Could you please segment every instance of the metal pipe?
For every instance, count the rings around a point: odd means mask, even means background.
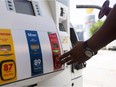
[[[76,8],[95,8],[101,10],[102,7],[95,5],[76,5]]]

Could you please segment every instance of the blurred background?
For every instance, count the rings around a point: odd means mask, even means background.
[[[116,87],[116,81],[115,83],[116,77],[116,40],[114,40],[106,46],[101,49],[96,56],[87,61],[87,65],[86,68],[83,69],[83,87]],[[96,5],[102,7],[103,3],[107,0],[71,0],[70,7],[70,21],[74,28],[78,36],[79,40],[80,40],[84,41],[88,39],[101,27],[104,22],[106,18],[106,16],[105,15],[102,19],[98,19],[98,15],[100,10],[99,9],[87,8],[76,8],[76,5]],[[110,7],[112,8],[115,3],[116,5],[116,0],[109,0],[110,2]],[[107,37],[106,38],[107,40]]]

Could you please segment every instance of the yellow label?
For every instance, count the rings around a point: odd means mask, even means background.
[[[3,81],[10,80],[14,78],[15,78],[16,74],[16,69],[15,62],[11,60],[5,60],[7,61],[2,61],[1,68],[2,68],[1,71],[2,69],[1,76],[3,78],[1,78]]]
[[[16,61],[15,57],[14,46],[12,38],[12,34],[10,29],[0,29],[0,74],[1,72],[0,79],[0,86],[2,84],[9,83],[15,81],[16,81],[17,77],[16,74],[17,76],[16,69]]]
[[[5,54],[13,54],[14,52],[14,48],[13,44],[11,31],[7,29],[0,29],[0,55]]]

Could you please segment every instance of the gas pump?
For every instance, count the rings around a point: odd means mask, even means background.
[[[75,73],[71,72],[72,66],[62,65],[59,64],[58,59],[61,54],[70,50],[72,46],[71,45],[70,37],[69,8],[69,0],[64,1],[62,0],[9,0],[2,0],[0,4],[1,8],[0,9],[1,13],[0,14],[0,19],[3,21],[0,21],[0,63],[1,67],[0,74],[1,72],[0,79],[0,86],[3,87],[56,87],[82,87],[82,69],[78,70],[75,70]]]
[[[0,87],[28,87],[39,86],[39,83],[43,83],[41,84],[44,85],[44,80],[46,80],[53,77],[58,78],[57,75],[61,74],[64,69],[65,68],[61,65],[60,65],[58,61],[59,55],[61,55],[63,51],[62,48],[59,35],[56,26],[52,17],[48,3],[48,0],[40,1],[42,0],[4,0],[0,2],[1,9],[0,7],[1,14],[0,12],[0,19],[3,21],[0,21],[0,68],[1,66],[0,73]],[[65,85],[66,83],[68,81],[65,81]],[[56,85],[57,81],[55,84]]]
[[[72,48],[72,44],[73,44],[71,40],[75,41],[74,40],[75,38],[72,39],[69,39],[73,37],[71,35],[76,34],[72,33],[72,31],[70,29],[70,18],[69,20],[70,13],[69,8],[70,10],[69,1],[70,0],[65,1],[67,0],[63,1],[65,0],[56,0],[54,1],[49,2],[49,6],[51,7],[51,11],[55,22],[56,24],[56,26],[60,36],[61,42],[63,49],[63,51],[64,53],[68,51]],[[69,75],[71,76],[67,79],[69,79],[69,83],[68,83],[69,85],[65,87],[82,87],[82,68],[85,66],[81,65],[83,66],[80,65],[77,65],[77,67],[81,67],[80,66],[82,67],[76,70],[75,67],[65,65],[65,74],[67,74],[68,77]],[[66,71],[67,69],[68,71],[67,73]],[[77,38],[76,36],[76,40]],[[66,76],[65,78],[67,78]]]
[[[68,3],[69,5],[69,0],[64,0],[66,1],[62,0],[52,0],[48,1],[48,2],[50,9],[50,10],[52,14],[53,20],[54,18],[55,25],[59,35],[60,41],[61,39],[61,44],[63,49],[63,53],[69,51],[71,47],[70,37],[69,30],[69,7]],[[54,77],[47,79],[49,80],[44,80],[44,82],[39,83],[39,86],[52,87],[58,87],[56,86],[61,87],[71,87],[71,66],[64,65],[64,69],[61,73]],[[57,47],[56,44],[55,47]]]

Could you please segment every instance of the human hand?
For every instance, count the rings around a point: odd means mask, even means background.
[[[89,59],[91,59],[84,54],[83,43],[85,42],[80,41],[82,42],[78,42],[71,50],[64,54],[60,56],[59,61],[61,64],[67,63],[69,65],[75,63],[81,64],[82,63],[88,60]]]

